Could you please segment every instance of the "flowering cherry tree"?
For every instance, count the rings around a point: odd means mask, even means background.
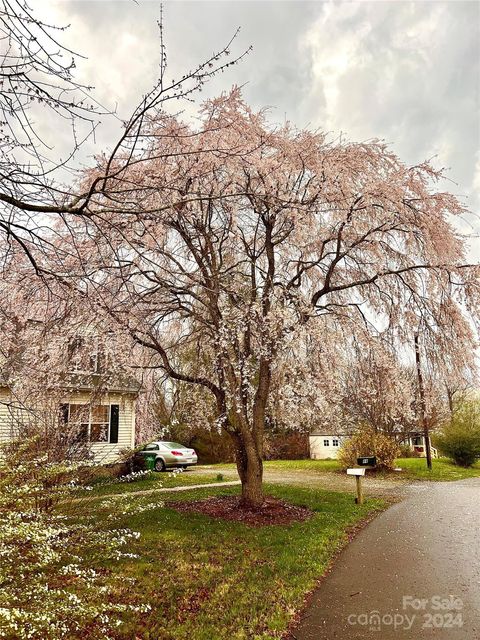
[[[153,354],[155,366],[172,379],[209,392],[215,404],[218,424],[233,438],[245,505],[262,505],[262,462],[265,421],[282,361],[289,382],[275,391],[294,394],[291,382],[298,376],[294,362],[308,369],[311,362],[306,356],[314,344],[317,361],[333,357],[332,339],[362,331],[367,335],[388,332],[400,343],[410,342],[421,318],[426,332],[440,337],[447,326],[456,334],[451,357],[471,344],[472,336],[467,314],[478,310],[479,268],[465,264],[465,243],[456,233],[451,219],[465,210],[454,196],[434,189],[442,175],[428,163],[407,167],[380,141],[366,143],[330,142],[323,133],[298,130],[288,123],[276,128],[269,125],[265,113],[252,111],[243,101],[238,88],[204,105],[197,128],[160,112],[151,122],[150,163],[132,164],[117,180],[105,179],[109,197],[96,199],[95,226],[86,224],[75,250],[89,256],[89,294],[135,341]]]

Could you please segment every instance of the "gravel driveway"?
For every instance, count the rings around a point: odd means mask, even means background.
[[[264,469],[264,482],[271,483],[289,484],[328,490],[355,493],[355,479],[341,472],[326,472],[295,470],[282,470],[270,469],[268,467]],[[407,485],[409,481],[401,477],[400,471],[398,476],[379,479],[367,472],[363,480],[365,497],[372,496],[376,497],[401,495],[403,490]],[[223,475],[226,480],[238,480],[237,471],[233,468],[220,468],[206,465],[187,472],[200,475],[207,474],[217,471]]]

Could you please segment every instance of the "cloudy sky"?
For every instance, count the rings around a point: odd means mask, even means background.
[[[170,71],[175,78],[223,46],[239,26],[241,30],[233,54],[253,44],[253,51],[241,64],[214,80],[203,95],[217,94],[235,84],[244,85],[244,95],[254,107],[270,106],[272,121],[292,120],[299,127],[318,128],[356,140],[384,138],[408,164],[436,156],[437,166],[450,168],[448,189],[462,197],[474,213],[463,222],[465,232],[480,232],[480,2],[441,2],[371,1],[344,2],[258,1],[187,2],[166,0],[164,12]],[[159,2],[137,0],[32,0],[37,12],[56,24],[72,24],[66,36],[69,45],[89,58],[78,63],[78,79],[95,86],[95,96],[106,106],[115,108],[124,117],[158,76],[158,32]],[[107,146],[117,124],[106,124],[96,141]],[[472,240],[473,253],[480,256],[480,239]]]

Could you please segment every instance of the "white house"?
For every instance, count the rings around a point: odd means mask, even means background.
[[[86,375],[72,374],[65,382],[65,390],[54,395],[61,398],[58,409],[59,428],[77,432],[79,441],[85,442],[96,463],[108,463],[116,460],[120,450],[127,448],[133,448],[135,444],[135,404],[139,389],[139,385],[135,380],[92,373]],[[6,382],[0,379],[0,442],[8,441],[18,433],[19,413],[28,414],[28,408],[20,410]]]
[[[423,434],[418,432],[409,434],[401,443],[403,445],[408,445],[411,449],[417,453],[419,457],[426,458],[426,440]],[[438,457],[438,452],[436,448],[430,442],[431,452],[433,457]]]
[[[352,436],[346,433],[342,434],[338,434],[314,432],[309,435],[309,447],[311,459],[337,459],[340,446]],[[421,457],[426,457],[425,437],[420,433],[412,433],[405,437],[401,444],[406,444]],[[432,446],[431,448],[433,457],[438,457],[438,451]]]
[[[315,432],[309,435],[309,443],[310,459],[336,459],[340,448],[344,441],[351,436],[347,434],[337,434]]]

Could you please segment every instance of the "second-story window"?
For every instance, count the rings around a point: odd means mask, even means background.
[[[104,373],[106,370],[106,357],[104,349],[98,338],[94,336],[76,336],[70,340],[68,347],[68,352],[69,370],[76,372],[87,373]]]

